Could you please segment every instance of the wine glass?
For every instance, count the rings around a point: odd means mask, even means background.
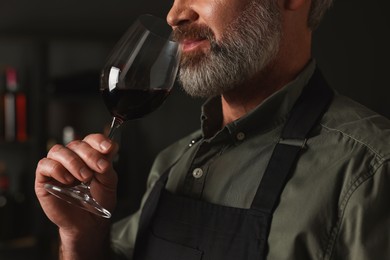
[[[179,64],[180,54],[178,43],[171,40],[171,29],[165,21],[152,15],[141,15],[122,37],[114,48],[102,71],[100,81],[100,89],[105,104],[113,117],[109,134],[109,138],[113,137],[116,129],[125,121],[140,118],[152,112],[162,104],[169,94],[174,84]],[[111,218],[111,213],[100,205],[93,197],[90,192],[89,183],[81,183],[74,187],[63,187],[51,184],[45,184],[46,190],[55,196],[92,213],[107,218]]]

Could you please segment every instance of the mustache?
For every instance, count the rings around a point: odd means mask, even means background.
[[[172,35],[173,39],[178,42],[181,42],[186,39],[207,39],[211,44],[216,43],[215,35],[214,34],[212,30],[208,27],[207,26],[193,25],[187,24],[189,25],[182,25],[174,29]]]

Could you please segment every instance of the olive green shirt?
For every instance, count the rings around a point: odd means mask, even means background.
[[[328,110],[307,141],[307,147],[300,156],[292,175],[281,196],[280,202],[274,213],[268,240],[269,250],[267,259],[276,260],[282,259],[297,260],[329,259],[348,260],[371,260],[390,259],[390,206],[388,202],[390,198],[390,122],[385,118],[342,96],[336,94]],[[290,110],[310,78],[315,68],[313,60],[297,78],[266,100],[254,110],[242,118],[220,129],[222,119],[220,98],[211,99],[203,106],[202,117],[202,129],[167,148],[157,158],[150,173],[145,200],[157,179],[166,170],[178,159],[177,163],[170,169],[170,175],[166,188],[172,192],[221,205],[242,208],[249,208]],[[115,224],[112,230],[112,244],[114,251],[131,259],[140,212]],[[202,137],[199,142],[190,142],[198,137]]]

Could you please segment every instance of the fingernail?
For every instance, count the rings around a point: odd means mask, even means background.
[[[105,159],[101,158],[103,159],[100,159],[97,163],[98,167],[102,170],[104,170],[109,167],[109,162]]]
[[[108,151],[106,150],[110,149],[111,145],[111,143],[107,141],[103,141],[100,145],[100,146],[104,151]]]
[[[88,169],[84,167],[80,169],[80,175],[84,178],[82,179],[86,179],[90,178],[90,173]]]

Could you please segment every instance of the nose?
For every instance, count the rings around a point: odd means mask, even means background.
[[[190,2],[193,2],[190,0],[174,0],[174,2],[168,14],[166,19],[168,23],[172,28],[189,23],[193,22],[197,20],[199,16],[197,12],[192,7]]]

